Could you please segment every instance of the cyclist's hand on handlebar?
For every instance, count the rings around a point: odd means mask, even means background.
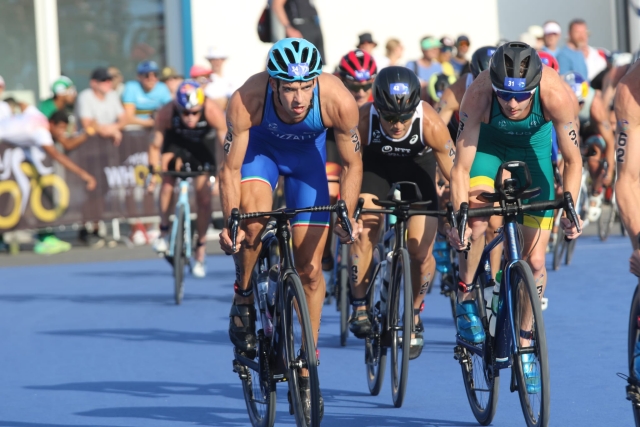
[[[640,250],[634,250],[629,260],[630,264],[630,272],[635,275],[635,276],[640,277]]]
[[[451,247],[457,251],[461,251],[468,250],[469,246],[470,238],[472,233],[471,229],[468,225],[465,230],[464,239],[464,244],[461,243],[459,234],[457,228],[453,227],[448,227],[447,233]]]
[[[571,240],[577,238],[582,232],[578,232],[576,226],[572,223],[570,219],[563,217],[560,221],[560,226],[561,226],[566,237]],[[583,221],[578,214],[578,220],[582,231]]]
[[[224,227],[219,235],[219,240],[221,249],[227,254],[233,254],[233,243],[230,236],[229,229],[226,227]],[[238,228],[236,242],[236,249],[235,253],[239,252],[241,245],[245,238],[245,232],[240,228]]]
[[[334,232],[338,237],[342,243],[347,244],[351,244],[352,240],[348,234],[342,227],[342,226],[338,220],[334,227]],[[359,235],[362,231],[362,221],[357,221],[353,218],[349,218],[352,228],[353,232],[351,237],[352,237],[354,241],[358,239]]]

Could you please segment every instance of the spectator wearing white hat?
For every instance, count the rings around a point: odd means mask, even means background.
[[[210,83],[205,86],[205,96],[211,99],[219,105],[224,111],[226,108],[227,102],[237,87],[237,85],[228,77],[223,74],[223,66],[225,61],[228,57],[227,53],[222,49],[218,47],[209,47],[205,58],[210,62],[211,70]]]
[[[11,116],[12,114],[11,108],[8,103],[0,99],[0,120]],[[0,98],[1,98],[3,91],[4,93],[5,86],[5,82],[2,76],[0,76]]]
[[[542,26],[536,25],[532,25],[528,27],[527,32],[533,36],[534,40],[531,46],[538,50],[542,49],[544,46],[544,30]]]
[[[546,21],[543,26],[543,37],[544,47],[541,49],[547,52],[554,56],[555,56],[558,50],[558,45],[560,38],[561,32],[561,27],[557,22],[553,21]]]

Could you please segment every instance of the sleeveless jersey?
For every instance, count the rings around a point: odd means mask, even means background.
[[[549,147],[545,150],[548,156],[551,151],[551,144],[552,140],[551,133],[553,126],[552,122],[545,119],[543,115],[540,100],[540,88],[535,93],[532,102],[531,110],[528,116],[520,120],[511,120],[504,116],[494,93],[492,96],[492,102],[490,119],[488,124],[481,122],[479,141],[495,145],[503,145],[509,147],[524,147],[529,146],[535,149],[538,148]]]
[[[376,155],[380,155],[391,158],[412,158],[423,154],[433,150],[423,142],[423,107],[421,102],[416,109],[412,121],[410,129],[403,138],[394,139],[387,135],[382,128],[377,110],[371,104],[370,115],[369,143],[365,150]]]
[[[271,89],[271,85],[267,84],[262,119],[260,125],[251,127],[250,130],[250,138],[277,144],[307,144],[324,145],[326,140],[326,128],[322,122],[321,113],[321,108],[319,98],[319,81],[314,88],[312,97],[310,107],[303,121],[293,124],[288,124],[284,122],[279,118],[275,109],[275,104],[276,100]]]
[[[206,107],[202,110],[195,128],[190,128],[185,125],[180,117],[180,113],[175,106],[173,109],[169,128],[165,132],[165,140],[170,143],[175,143],[179,145],[185,145],[202,143],[205,138],[212,128],[206,119],[205,112]]]

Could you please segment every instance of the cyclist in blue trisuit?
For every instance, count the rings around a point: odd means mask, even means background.
[[[216,170],[215,149],[216,141],[207,137],[213,129],[217,132],[217,140],[221,142],[226,130],[224,113],[216,103],[209,99],[205,99],[203,90],[198,83],[192,80],[187,80],[178,87],[175,101],[168,103],[158,111],[156,116],[154,138],[149,150],[149,163],[151,171],[180,170],[183,164],[189,164],[191,171],[208,170],[214,175]],[[195,260],[192,270],[194,277],[203,278],[207,274],[204,262],[205,254],[206,232],[211,220],[211,190],[208,175],[196,176],[194,180],[196,193],[197,211],[197,227],[198,239],[196,243]],[[168,249],[166,238],[169,231],[169,217],[175,181],[175,177],[163,176],[160,194],[161,235],[154,244],[154,250],[159,253],[166,253]],[[155,185],[152,180],[147,188],[152,192]]]
[[[451,175],[451,196],[454,209],[459,209],[461,202],[468,202],[471,207],[488,206],[477,198],[481,192],[493,192],[495,172],[504,161],[517,160],[526,162],[531,173],[532,187],[541,187],[541,193],[535,200],[554,200],[554,179],[551,161],[551,129],[556,128],[559,147],[564,159],[564,187],[576,201],[580,186],[582,167],[576,119],[571,97],[565,84],[557,73],[549,67],[543,65],[535,50],[525,43],[511,42],[499,47],[493,55],[489,69],[481,73],[467,90],[460,109],[460,124],[456,147],[457,155]],[[469,249],[468,258],[460,256],[460,277],[456,318],[457,329],[461,338],[473,343],[484,342],[484,329],[472,299],[473,279],[485,242],[484,234],[487,227],[487,218],[476,218],[469,221],[462,244],[456,229],[450,229],[449,238],[453,248],[459,250]],[[545,265],[545,253],[553,222],[553,211],[534,211],[522,218],[523,251],[532,270],[539,297],[543,296],[547,280]],[[539,383],[537,371],[532,370],[530,354],[522,354],[522,362],[528,391],[534,394]],[[567,238],[574,239],[580,234],[566,217],[560,222]],[[523,177],[517,172],[516,177],[523,184]],[[522,330],[520,337],[527,336],[528,330]],[[528,345],[527,338],[521,338],[522,344]]]
[[[329,204],[328,186],[325,168],[325,136],[327,128],[332,127],[342,164],[340,179],[340,193],[351,215],[356,205],[362,178],[361,144],[358,129],[358,109],[355,101],[340,79],[330,74],[322,74],[322,60],[316,47],[305,39],[287,38],[275,43],[268,55],[267,70],[251,77],[233,95],[227,109],[227,134],[225,142],[225,157],[220,175],[220,184],[223,214],[228,217],[233,208],[239,208],[242,212],[267,211],[272,208],[272,192],[280,175],[284,176],[287,207],[298,208]],[[300,213],[291,222],[295,265],[305,290],[314,337],[317,343],[322,308],[325,296],[325,284],[321,267],[321,259],[329,229],[329,212]],[[237,237],[235,294],[230,313],[229,331],[230,339],[238,351],[253,355],[256,349],[254,294],[250,282],[252,270],[259,254],[261,234],[267,219],[244,221]],[[309,385],[303,369],[300,390],[306,413],[310,412]],[[234,252],[228,230],[224,229],[220,235],[220,247],[227,253]],[[338,223],[333,229],[344,243],[350,242],[350,238]],[[351,218],[354,240],[362,228]]]
[[[373,102],[364,104],[360,109],[360,128],[364,147],[363,158],[364,171],[361,196],[365,201],[364,208],[377,208],[372,199],[384,200],[394,182],[409,181],[417,184],[423,199],[432,201],[429,209],[437,209],[438,201],[435,185],[435,172],[437,163],[447,179],[452,168],[455,148],[445,125],[431,106],[420,99],[420,82],[414,72],[405,67],[391,66],[381,70],[373,84]],[[415,334],[411,341],[410,358],[415,360],[423,349],[423,325],[419,315],[425,295],[433,279],[435,271],[435,261],[432,250],[438,224],[437,218],[425,216],[413,216],[408,223],[407,247],[411,260],[411,278],[413,287]],[[383,224],[382,216],[377,214],[364,214],[363,218],[363,232],[351,251],[351,301],[353,309],[349,328],[357,338],[366,338],[371,331],[371,323],[366,312],[366,295],[370,280],[373,245],[377,243],[380,229]],[[400,196],[406,200],[414,198],[414,194],[404,193]]]

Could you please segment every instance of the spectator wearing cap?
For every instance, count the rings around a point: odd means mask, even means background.
[[[178,86],[184,81],[184,77],[173,68],[171,67],[164,67],[161,72],[160,77],[160,81],[166,84],[173,98],[175,98]]]
[[[575,72],[587,79],[588,74],[585,59],[581,51],[577,50],[577,46],[572,41],[571,34],[573,27],[573,20],[569,27],[570,36],[567,45],[559,49],[555,55],[560,67],[560,74],[565,74],[571,72]]]
[[[325,60],[323,37],[318,14],[312,0],[270,0],[270,8],[279,23],[284,27],[285,37],[304,38],[313,44],[318,50],[322,59]]]
[[[205,86],[205,96],[211,99],[225,111],[229,99],[238,86],[229,76],[225,75],[223,70],[224,64],[229,55],[222,49],[217,47],[210,47],[207,51],[206,58],[209,62],[211,66],[211,74],[210,76],[211,82]]]
[[[159,81],[159,67],[155,61],[143,61],[138,65],[137,70],[138,79],[127,82],[122,96],[127,124],[137,125],[145,127],[153,127],[155,122],[153,116],[156,111],[165,104],[172,100],[171,93],[165,84]]]
[[[119,98],[113,87],[113,76],[109,73],[107,68],[99,67],[93,71],[90,78],[89,87],[80,93],[76,105],[76,115],[79,119],[82,127],[88,135],[98,135],[105,138],[109,138],[113,139],[114,145],[118,146],[122,139],[122,130],[126,121],[124,110]]]
[[[426,36],[421,40],[420,45],[423,53],[423,57],[414,61],[409,61],[406,65],[406,67],[414,71],[420,80],[422,88],[425,89],[432,75],[442,73],[442,65],[437,60],[442,45],[440,41],[431,36]]]
[[[67,76],[60,76],[52,85],[53,97],[50,98],[43,101],[38,105],[38,109],[49,119],[54,112],[61,110],[66,109],[74,104],[77,93],[73,82]]]
[[[192,79],[199,83],[203,87],[210,83],[210,78],[212,70],[208,67],[202,65],[196,64],[191,67],[189,75],[191,80]]]
[[[451,64],[456,74],[460,76],[465,73],[462,70],[469,64],[469,60],[467,58],[467,54],[469,51],[469,47],[471,44],[468,37],[464,35],[460,35],[456,40],[456,54],[451,60]]]
[[[11,116],[12,114],[12,110],[9,104],[3,100],[0,99],[0,120],[2,120]],[[2,76],[0,76],[0,98],[5,89],[5,82]]]
[[[371,33],[364,33],[359,35],[359,41],[356,47],[361,50],[368,53],[368,54],[373,55],[373,51],[377,45],[377,42],[374,41]]]
[[[537,50],[541,50],[544,46],[544,30],[542,26],[536,25],[529,26],[527,31],[532,37],[533,41],[530,45]]]
[[[440,39],[441,46],[440,51],[438,57],[438,62],[440,62],[442,66],[442,73],[448,76],[455,76],[455,70],[453,66],[450,61],[451,61],[453,55],[453,51],[454,43],[452,39],[446,36]]]
[[[558,51],[558,47],[561,34],[561,27],[557,22],[553,21],[546,21],[543,26],[543,38],[544,46],[542,49],[555,57]]]

